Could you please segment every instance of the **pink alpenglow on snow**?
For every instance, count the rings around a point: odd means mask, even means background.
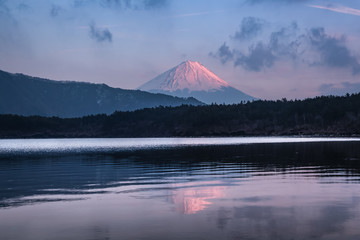
[[[228,104],[239,103],[243,101],[253,101],[255,98],[244,93],[232,87],[225,81],[212,72],[200,63],[195,61],[186,61],[171,69],[163,73],[139,87],[140,90],[156,93],[161,93],[181,97],[193,97],[207,104],[216,103],[220,104],[224,103]]]
[[[163,90],[173,92],[179,90],[183,90],[188,89],[192,91],[210,91],[216,89],[221,89],[221,87],[229,87],[230,85],[226,82],[217,76],[200,63],[195,61],[186,61],[162,74],[141,86],[140,89],[154,89],[159,88]]]

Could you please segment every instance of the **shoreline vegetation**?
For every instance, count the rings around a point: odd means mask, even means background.
[[[176,107],[164,107],[148,108],[134,111],[116,112],[110,115],[102,114],[86,116],[78,118],[68,118],[33,116],[24,116],[4,114],[0,115],[0,138],[72,138],[155,137],[208,137],[263,136],[345,136],[360,137],[360,94],[348,94],[344,96],[324,96],[302,100],[285,100],[270,101],[260,100],[241,104],[225,105],[214,104],[210,105],[196,106],[184,105]]]

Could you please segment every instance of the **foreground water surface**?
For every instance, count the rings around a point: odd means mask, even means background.
[[[360,239],[360,139],[291,138],[162,138],[158,139],[82,139],[0,140],[0,239],[172,239]]]

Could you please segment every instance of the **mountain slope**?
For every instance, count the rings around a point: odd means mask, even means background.
[[[82,82],[59,81],[55,81],[28,76],[21,74],[12,74],[4,71],[0,71],[0,114],[16,114],[28,116],[31,115],[50,116],[69,117],[78,117],[87,115],[103,113],[108,114],[118,111],[125,111],[158,106],[178,106],[184,104],[198,105],[202,103],[192,98],[186,99],[160,94],[155,94],[137,90],[127,90],[116,88],[112,88],[104,84],[94,84]]]
[[[190,61],[186,61],[171,69],[163,73],[139,87],[140,90],[156,93],[162,93],[180,97],[194,97],[199,100],[208,104],[213,103],[225,104],[239,103],[242,101],[250,101],[255,99],[255,98],[240,91],[232,87],[225,81],[218,77],[204,66],[198,62]]]

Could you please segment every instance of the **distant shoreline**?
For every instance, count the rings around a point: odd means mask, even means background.
[[[103,114],[87,116],[79,118],[68,118],[33,116],[0,115],[0,138],[4,139],[17,138],[126,138],[163,137],[230,137],[271,136],[298,136],[321,137],[360,137],[360,94],[353,94],[340,97],[326,96],[303,100],[254,101],[245,104],[221,105],[216,104],[199,106],[184,105],[176,107],[158,107],[126,112],[116,112],[110,115]]]
[[[194,138],[253,138],[263,137],[268,138],[276,137],[291,138],[304,138],[302,139],[311,138],[324,138],[333,139],[337,138],[342,139],[340,138],[359,139],[360,141],[360,135],[323,135],[316,134],[312,135],[219,135],[197,136],[160,136],[153,137],[155,136],[139,137],[119,137],[115,136],[111,137],[95,136],[91,137],[83,136],[73,136],[69,137],[65,136],[53,136],[49,135],[39,136],[0,136],[0,140],[15,140],[22,139],[26,140],[37,139],[148,139],[152,138],[156,139],[177,138],[181,139]]]
[[[310,137],[235,137],[231,138],[223,137],[192,138],[185,137],[183,138],[93,138],[80,139],[82,138],[72,139],[0,139],[0,158],[11,156],[41,156],[95,154],[131,154],[135,152],[141,152],[145,154],[150,152],[161,151],[177,151],[183,149],[190,151],[195,151],[195,149],[205,152],[213,151],[214,153],[223,151],[227,153],[231,151],[239,151],[241,149],[249,149],[260,145],[268,147],[285,146],[296,146],[300,147],[304,145],[319,146],[338,146],[348,144],[358,148],[360,142],[360,138],[340,138]]]

